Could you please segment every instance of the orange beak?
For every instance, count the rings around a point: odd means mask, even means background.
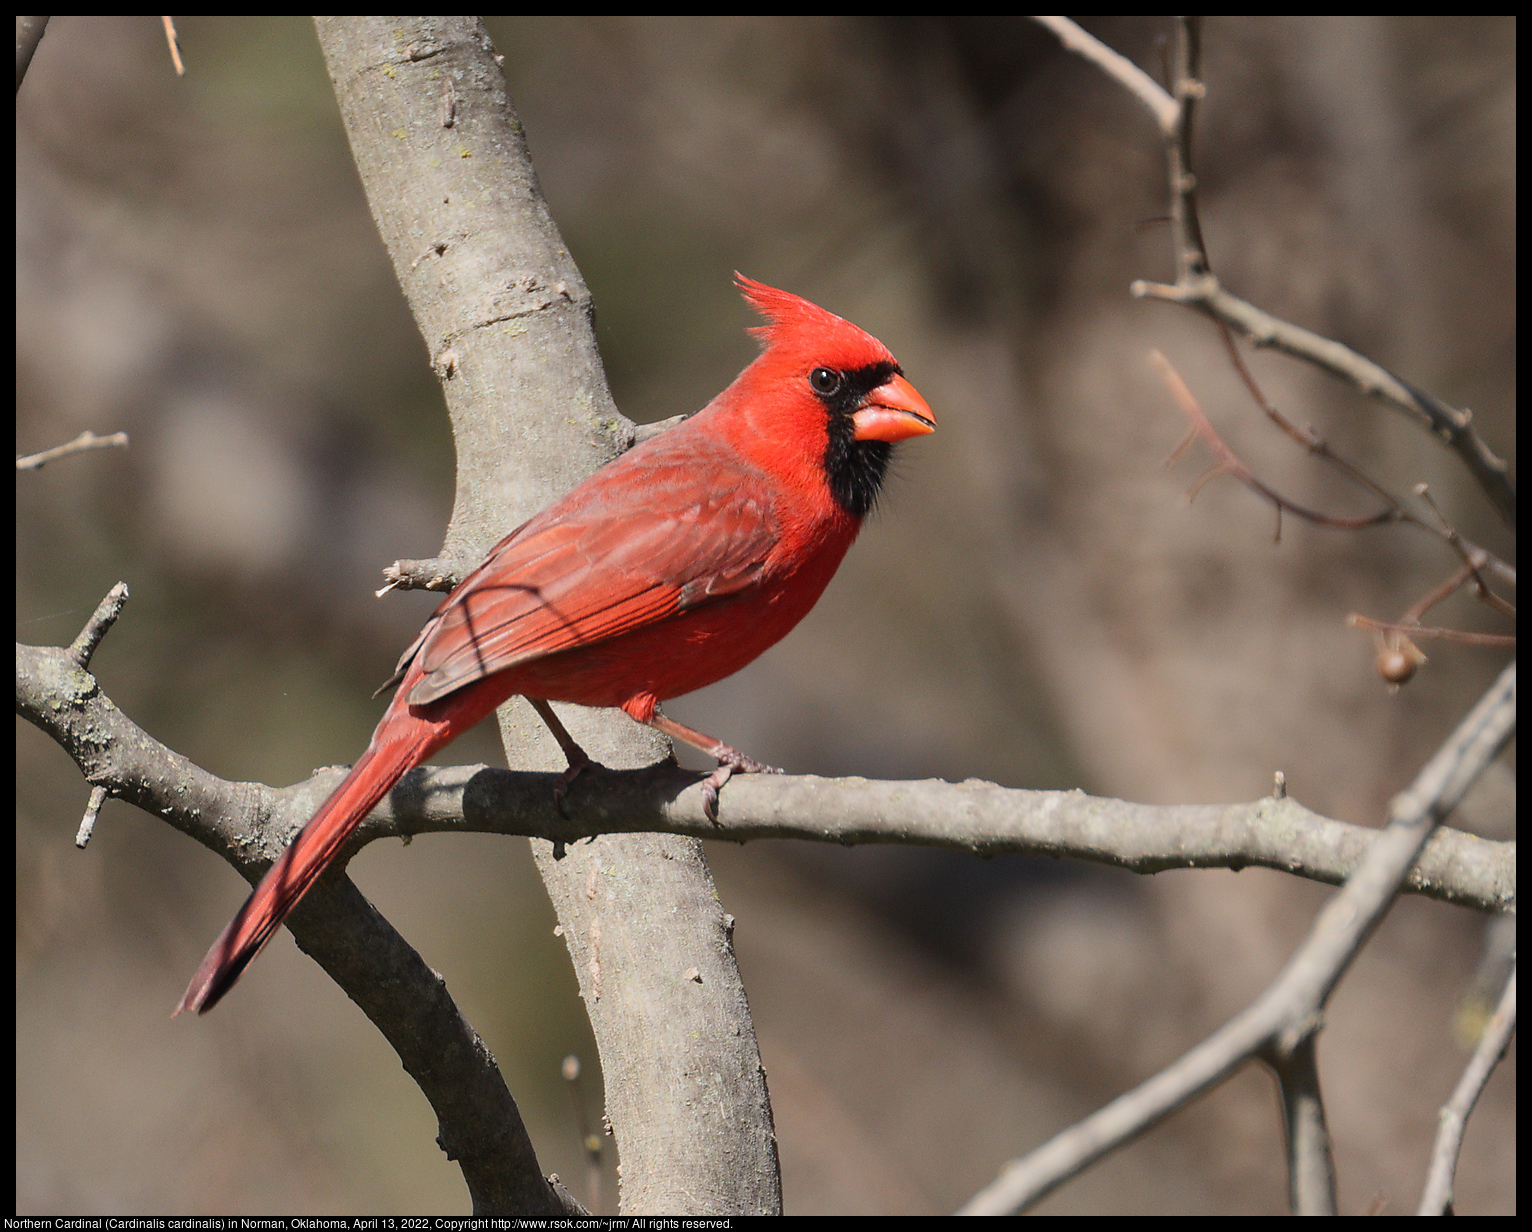
[[[921,396],[905,378],[897,375],[870,393],[862,407],[852,415],[855,439],[893,442],[933,432],[935,428],[934,414]]]

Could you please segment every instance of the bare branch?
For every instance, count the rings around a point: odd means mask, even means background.
[[[1515,724],[1515,664],[1509,665],[1456,731],[1391,805],[1389,822],[1345,886],[1321,909],[1309,934],[1282,972],[1251,1006],[1167,1068],[1010,1165],[962,1209],[965,1214],[1004,1214],[1022,1210],[1115,1148],[1127,1142],[1226,1077],[1256,1054],[1290,1059],[1317,1032],[1327,998],[1389,906],[1433,832],[1512,735]]]
[[[1129,288],[1134,297],[1159,299],[1190,306],[1239,331],[1257,347],[1271,347],[1306,361],[1353,384],[1360,392],[1402,410],[1458,455],[1504,518],[1514,525],[1516,496],[1506,462],[1494,454],[1471,426],[1471,415],[1413,387],[1386,369],[1340,343],[1266,313],[1225,290],[1211,273],[1193,285],[1169,285],[1137,280]]]
[[[1107,46],[1070,19],[1060,16],[1032,16],[1034,20],[1055,34],[1066,49],[1091,61],[1129,90],[1150,112],[1164,136],[1171,136],[1179,119],[1179,108],[1175,100],[1151,77],[1131,61]]]
[[[119,432],[103,437],[99,437],[87,429],[71,442],[31,455],[18,458],[16,464],[18,470],[38,470],[48,462],[58,458],[94,449],[113,447],[125,447],[130,443],[127,433]]]
[[[49,20],[49,16],[16,16],[17,85],[18,92],[37,47],[44,34]]]
[[[338,869],[317,884],[287,921],[297,941],[363,1010],[392,1045],[438,1115],[442,1145],[460,1163],[477,1211],[565,1213],[565,1209],[541,1176],[528,1134],[492,1055],[455,1006],[443,982]],[[254,884],[336,783],[334,771],[284,791],[221,780],[155,741],[106,698],[95,681],[65,650],[17,645],[17,712],[49,735],[73,758],[88,781],[155,815],[218,853]]]
[[[184,76],[185,70],[180,53],[178,38],[172,16],[162,16],[162,23],[173,65],[178,76]]]
[[[1183,379],[1158,350],[1150,355],[1192,428],[1167,461],[1175,461],[1196,437],[1204,438],[1220,464],[1199,479],[1191,488],[1190,497],[1216,475],[1228,473],[1273,503],[1277,512],[1279,530],[1281,513],[1286,509],[1315,523],[1341,529],[1356,529],[1391,519],[1422,528],[1446,542],[1464,562],[1462,568],[1412,606],[1399,621],[1402,626],[1417,624],[1421,615],[1471,581],[1477,598],[1503,615],[1514,619],[1515,608],[1491,589],[1480,572],[1497,562],[1488,551],[1466,540],[1444,516],[1424,484],[1417,485],[1414,492],[1428,506],[1435,521],[1416,515],[1400,499],[1336,452],[1312,428],[1298,429],[1265,395],[1240,354],[1231,332],[1221,323],[1216,322],[1231,361],[1257,405],[1282,432],[1384,502],[1388,509],[1369,519],[1348,519],[1312,513],[1285,499],[1255,477],[1220,438]],[[1458,639],[1475,645],[1514,646],[1515,638],[1463,634]],[[1437,631],[1434,636],[1455,636],[1445,631]],[[1385,628],[1369,621],[1368,627]]]
[[[1336,1215],[1335,1173],[1315,1054],[1315,1036],[1308,1035],[1288,1054],[1272,1049],[1263,1055],[1277,1077],[1283,1110],[1288,1163],[1291,1213],[1301,1215]]]
[[[1091,60],[1148,106],[1155,116],[1166,144],[1177,276],[1173,286],[1138,279],[1129,288],[1133,297],[1158,299],[1190,306],[1241,332],[1257,346],[1274,347],[1351,382],[1361,392],[1402,410],[1458,454],[1507,523],[1515,524],[1515,490],[1505,461],[1494,454],[1471,426],[1472,415],[1414,387],[1382,367],[1340,343],[1266,313],[1224,290],[1208,265],[1195,202],[1196,177],[1191,170],[1191,112],[1205,91],[1198,77],[1199,29],[1195,18],[1179,18],[1172,62],[1172,97],[1127,60],[1066,19],[1036,17],[1070,49]]]
[[[1217,465],[1198,479],[1189,493],[1190,500],[1207,481],[1221,474],[1228,474],[1272,504],[1280,512],[1289,512],[1315,524],[1338,529],[1360,529],[1403,519],[1403,511],[1396,505],[1391,505],[1375,514],[1351,518],[1328,514],[1302,506],[1288,499],[1257,478],[1227,445],[1207,418],[1189,387],[1167,358],[1158,349],[1151,349],[1149,356],[1181,410],[1191,423],[1193,432],[1204,441],[1217,460]]]
[[[1428,1177],[1417,1214],[1422,1215],[1453,1214],[1453,1182],[1466,1123],[1491,1074],[1507,1050],[1516,1022],[1516,972],[1513,966],[1498,1007],[1487,1024],[1473,1055],[1450,1099],[1440,1110],[1438,1134],[1433,1148]]]
[[[1469,579],[1473,582],[1476,596],[1502,614],[1513,619],[1516,613],[1514,607],[1490,590],[1480,571],[1492,563],[1492,558],[1488,552],[1464,539],[1442,512],[1431,495],[1428,485],[1420,482],[1415,489],[1416,495],[1427,504],[1439,522],[1442,535],[1463,561],[1463,576],[1450,579],[1405,615],[1406,622],[1415,620],[1432,606],[1447,596]]]
[[[107,594],[80,633],[65,653],[82,670],[88,670],[92,658],[101,641],[119,617],[129,597],[129,591],[125,582],[118,582]]]
[[[1008,852],[1081,859],[1146,875],[1178,868],[1266,868],[1330,884],[1341,884],[1365,861],[1381,832],[1323,817],[1285,796],[1229,805],[1155,806],[1088,796],[1081,792],[1015,790],[984,782],[892,781],[804,776],[735,776],[722,795],[716,824],[705,816],[700,775],[664,762],[641,770],[588,772],[570,784],[561,813],[553,795],[562,775],[471,766],[421,768],[408,774],[359,829],[343,855],[347,860],[370,841],[429,833],[464,832],[524,835],[570,846],[601,834],[659,832],[734,842],[788,838],[845,845],[896,843],[964,850],[983,858]],[[18,713],[51,735],[96,783],[124,787],[124,797],[193,836],[253,876],[274,858],[337,779],[333,768],[288,788],[225,783],[158,745],[139,730],[88,676],[88,699],[59,683],[51,664],[64,652],[18,645]],[[1515,846],[1444,828],[1432,836],[1403,889],[1489,913],[1510,909],[1516,898]],[[192,774],[200,785],[195,817],[186,815],[176,786]],[[56,717],[79,708],[79,727]],[[134,753],[111,752],[123,741]]]
[[[1013,1206],[1032,1200],[1264,1050],[1282,1059],[1311,1037],[1319,1007],[1398,887],[1496,911],[1515,903],[1514,846],[1434,829],[1509,735],[1514,715],[1514,666],[1394,808],[1395,822],[1381,833],[1315,817],[1287,798],[1242,806],[1162,809],[1092,800],[1080,793],[1016,792],[981,783],[872,783],[862,780],[736,778],[730,783],[718,825],[707,821],[698,778],[666,763],[643,771],[582,776],[569,795],[567,819],[553,800],[560,776],[465,768],[409,774],[353,840],[353,849],[377,837],[456,828],[534,834],[567,844],[592,834],[643,828],[726,838],[807,836],[837,843],[895,841],[964,848],[981,854],[1002,850],[1079,856],[1146,872],[1172,867],[1267,865],[1331,881],[1356,869],[1285,972],[1250,1010],[1167,1070],[1046,1146],[975,1202]],[[217,850],[254,881],[334,784],[334,770],[281,792],[251,784],[224,784],[156,744],[113,705],[63,651],[18,646],[18,712],[55,737],[94,783],[106,784]],[[371,1015],[386,1015],[387,1006],[372,1003],[380,972],[413,962],[409,949],[341,878],[340,887],[292,918],[299,940]],[[444,1020],[450,1000],[422,965],[421,990],[447,1032],[472,1030]],[[252,815],[262,820],[254,837],[241,824]],[[385,998],[399,1011],[401,983]],[[441,1116],[440,1087],[426,1089]],[[1303,864],[1306,846],[1319,858],[1314,866]]]
[[[449,592],[461,581],[463,574],[462,568],[437,558],[422,560],[400,559],[383,568],[385,585],[374,593],[380,598],[393,589],[405,590],[420,589],[442,592]]]
[[[1351,613],[1346,621],[1354,627],[1375,631],[1402,634],[1408,637],[1434,638],[1479,647],[1512,648],[1516,645],[1516,636],[1479,633],[1407,623],[1394,623],[1377,621],[1358,613]]]
[[[92,835],[101,808],[109,794],[105,787],[96,784],[92,789],[85,812],[75,838],[75,846],[81,850],[86,847]]]
[[[1307,451],[1321,458],[1357,484],[1365,488],[1387,504],[1404,511],[1403,503],[1359,468],[1333,451],[1326,441],[1311,427],[1300,429],[1283,415],[1273,402],[1268,399],[1241,355],[1233,334],[1223,322],[1215,322],[1231,362],[1256,404],[1278,428]]]

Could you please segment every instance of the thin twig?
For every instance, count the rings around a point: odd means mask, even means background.
[[[1188,385],[1167,358],[1158,349],[1152,349],[1148,355],[1178,406],[1190,422],[1193,430],[1216,456],[1217,465],[1198,479],[1189,493],[1189,500],[1209,480],[1220,474],[1227,474],[1264,498],[1280,511],[1286,511],[1318,525],[1340,529],[1359,529],[1400,520],[1403,515],[1399,507],[1392,504],[1375,514],[1351,518],[1328,514],[1302,506],[1285,497],[1257,478],[1225,443],[1206,416]]]
[[[1322,457],[1385,503],[1385,509],[1370,517],[1346,518],[1325,514],[1297,505],[1254,476],[1216,431],[1184,379],[1159,350],[1151,350],[1150,357],[1183,413],[1191,421],[1191,429],[1167,459],[1167,464],[1179,458],[1194,439],[1202,438],[1218,461],[1192,484],[1187,496],[1191,501],[1208,481],[1226,473],[1270,502],[1276,511],[1278,541],[1283,511],[1291,512],[1315,524],[1340,529],[1358,529],[1394,520],[1423,528],[1450,545],[1465,563],[1459,570],[1410,608],[1395,627],[1356,616],[1351,623],[1356,627],[1404,632],[1417,627],[1420,615],[1471,581],[1477,597],[1495,610],[1514,619],[1516,608],[1491,590],[1480,572],[1492,559],[1487,551],[1465,540],[1445,518],[1422,483],[1415,494],[1426,501],[1437,520],[1433,523],[1415,514],[1394,495],[1336,453],[1311,429],[1299,430],[1266,397],[1243,362],[1228,331],[1221,329],[1230,357],[1256,403],[1281,430],[1312,453]],[[1481,646],[1515,646],[1515,637],[1436,630],[1423,634]],[[1412,668],[1406,676],[1388,679],[1398,685],[1414,673]]]
[[[1231,362],[1257,405],[1277,427],[1307,451],[1320,457],[1354,482],[1365,488],[1387,504],[1402,510],[1404,504],[1359,468],[1333,451],[1325,440],[1311,427],[1300,429],[1283,415],[1273,402],[1267,398],[1240,353],[1235,338],[1226,323],[1215,321]]]
[[[1335,452],[1311,426],[1301,429],[1287,419],[1265,394],[1241,355],[1233,334],[1224,322],[1215,320],[1230,360],[1254,401],[1278,428],[1309,452],[1319,457],[1396,510],[1400,520],[1430,531],[1449,545],[1463,560],[1463,568],[1411,608],[1401,619],[1404,624],[1416,623],[1425,611],[1472,581],[1478,598],[1505,616],[1514,619],[1516,609],[1488,586],[1480,572],[1492,562],[1491,553],[1466,540],[1448,520],[1434,501],[1426,484],[1417,484],[1413,493],[1428,506],[1436,520],[1434,524],[1417,516],[1396,496],[1355,465]]]
[[[1151,77],[1128,59],[1107,46],[1074,22],[1063,16],[1033,16],[1034,20],[1055,34],[1066,49],[1091,61],[1129,90],[1151,112],[1163,135],[1170,136],[1179,118],[1179,109],[1174,99]]]
[[[1432,1152],[1428,1176],[1417,1214],[1422,1215],[1453,1214],[1453,1189],[1456,1166],[1467,1121],[1490,1076],[1507,1050],[1516,1023],[1516,970],[1513,966],[1498,1007],[1486,1026],[1474,1053],[1449,1100],[1440,1110],[1438,1132]]]
[[[1173,128],[1165,133],[1169,181],[1171,192],[1171,224],[1178,285],[1197,285],[1211,277],[1196,199],[1197,179],[1192,170],[1193,125],[1196,104],[1206,92],[1200,80],[1200,18],[1193,16],[1176,17],[1176,36],[1172,43],[1170,87],[1178,105],[1178,114]]]
[[[1359,391],[1406,413],[1459,456],[1504,519],[1514,525],[1517,495],[1505,461],[1494,454],[1471,426],[1471,415],[1413,387],[1386,369],[1343,344],[1266,313],[1226,291],[1210,273],[1193,285],[1168,285],[1139,280],[1130,285],[1130,294],[1139,298],[1152,298],[1190,306],[1236,329],[1258,347],[1271,347],[1306,361],[1353,384]]]
[[[1431,510],[1438,520],[1445,540],[1458,553],[1464,564],[1468,579],[1473,580],[1476,596],[1502,614],[1514,619],[1515,608],[1491,591],[1480,572],[1489,562],[1489,553],[1464,539],[1444,515],[1432,496],[1426,483],[1418,483],[1414,492]],[[1433,603],[1441,600],[1433,599]]]
[[[1195,18],[1179,18],[1172,56],[1172,93],[1168,94],[1147,75],[1065,17],[1035,17],[1068,48],[1093,62],[1147,106],[1154,115],[1166,146],[1172,202],[1172,230],[1177,272],[1177,283],[1168,285],[1138,279],[1130,287],[1130,295],[1188,305],[1241,332],[1256,346],[1274,347],[1351,382],[1360,391],[1405,412],[1458,454],[1507,523],[1515,524],[1516,494],[1505,460],[1498,457],[1472,428],[1472,415],[1414,387],[1386,369],[1340,343],[1266,313],[1224,289],[1207,262],[1195,201],[1196,178],[1191,169],[1191,111],[1206,91],[1198,77],[1200,28]]]
[[[105,786],[95,785],[92,789],[85,812],[80,823],[75,840],[76,847],[83,850],[87,845],[91,837],[101,808],[109,794]]]
[[[172,16],[162,16],[162,22],[174,68],[178,76],[184,76],[185,70],[180,54],[177,34]]]
[[[15,464],[18,470],[38,470],[48,462],[61,457],[94,449],[110,447],[125,447],[130,443],[126,432],[119,432],[100,438],[87,429],[71,442],[38,453],[18,458]]]
[[[1401,634],[1410,638],[1434,638],[1471,646],[1501,648],[1514,648],[1516,644],[1516,635],[1501,635],[1469,632],[1446,628],[1423,626],[1417,624],[1380,622],[1358,613],[1352,613],[1347,618],[1347,623],[1354,627],[1378,632]]]

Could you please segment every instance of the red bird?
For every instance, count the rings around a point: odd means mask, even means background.
[[[788,633],[820,598],[877,497],[894,442],[934,431],[934,416],[886,347],[863,330],[797,296],[736,276],[744,297],[768,322],[752,331],[764,341],[763,353],[702,411],[623,454],[501,541],[445,600],[401,659],[391,682],[399,685],[364,754],[266,875],[205,957],[176,1010],[208,1011],[228,991],[366,816],[404,775],[518,693],[526,696],[553,730],[571,763],[560,790],[588,760],[552,713],[549,700],[615,708],[719,759],[704,787],[706,812],[716,821],[717,792],[732,773],[769,770],[731,747],[663,716],[658,703],[716,682],[745,666]]]

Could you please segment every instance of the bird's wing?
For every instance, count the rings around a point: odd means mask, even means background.
[[[416,657],[423,674],[410,692],[410,704],[427,704],[492,673],[548,655],[610,639],[757,584],[779,533],[765,477],[725,448],[703,446],[619,460],[502,541],[443,604],[399,665],[400,678]]]

